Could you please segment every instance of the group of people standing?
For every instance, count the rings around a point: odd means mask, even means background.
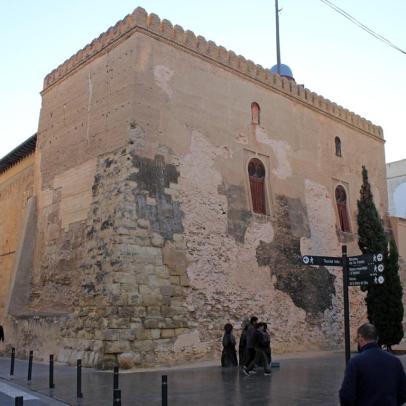
[[[255,373],[255,367],[259,366],[264,368],[264,375],[271,375],[271,357],[270,334],[266,322],[258,322],[258,317],[254,316],[249,320],[244,320],[242,324],[242,331],[239,343],[239,361],[237,360],[236,341],[233,331],[233,327],[229,322],[224,326],[223,347],[221,361],[222,367],[231,367],[240,365],[242,370],[245,375],[250,375]]]

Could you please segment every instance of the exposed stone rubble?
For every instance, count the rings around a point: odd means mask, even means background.
[[[36,154],[0,175],[0,279],[0,299],[7,335],[21,357],[34,347],[36,358],[45,360],[51,351],[58,361],[74,364],[79,357],[85,366],[130,368],[173,364],[219,357],[224,323],[231,322],[238,337],[241,320],[255,314],[270,325],[274,352],[341,348],[343,339],[341,269],[304,266],[300,260],[303,254],[339,256],[344,242],[352,256],[359,253],[356,241],[356,201],[360,183],[358,150],[364,150],[363,161],[368,167],[381,214],[387,210],[382,129],[315,94],[200,37],[139,8],[48,75],[45,80]],[[28,200],[35,216],[31,216],[34,252],[26,260],[27,305],[17,314],[7,314],[8,294],[18,295],[21,289],[13,290],[14,256],[21,255],[20,241],[28,240],[31,234],[23,235],[20,218],[29,217]],[[334,192],[338,184],[348,192],[348,214],[351,232],[340,230]],[[356,288],[350,292],[352,329],[365,319],[364,294]],[[254,182],[248,168],[254,159],[263,167],[263,180]],[[262,210],[255,210],[255,186],[261,193]],[[334,155],[335,137],[341,137],[342,155]],[[252,112],[252,104],[258,107],[255,121]]]

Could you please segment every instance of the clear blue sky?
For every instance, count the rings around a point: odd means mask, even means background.
[[[274,65],[276,60],[275,43],[274,0],[215,0],[198,2],[182,0],[117,0],[0,0],[0,36],[2,40],[0,71],[0,158],[37,131],[41,100],[39,95],[45,75],[138,6],[193,31],[266,67]],[[406,56],[378,41],[329,8],[319,0],[279,0],[279,6],[283,9],[280,16],[282,61],[291,67],[297,82],[383,127],[386,140],[386,156],[388,162],[406,158],[406,128],[403,120],[405,116],[406,81],[403,76],[406,72]],[[402,48],[406,49],[406,0],[332,0],[340,7]]]

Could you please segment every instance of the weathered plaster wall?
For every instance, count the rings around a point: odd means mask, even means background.
[[[175,46],[156,36],[152,37],[141,31],[112,47],[44,91],[38,135],[35,187],[38,203],[38,230],[33,278],[32,311],[42,315],[39,322],[27,321],[23,328],[40,342],[40,326],[58,319],[53,328],[57,360],[73,362],[79,357],[88,365],[109,367],[118,362],[123,366],[166,364],[216,356],[219,350],[223,323],[230,321],[237,326],[243,318],[255,314],[270,324],[275,351],[334,348],[342,344],[342,284],[339,270],[304,267],[300,259],[302,254],[339,255],[341,242],[349,244],[349,254],[357,254],[356,235],[339,231],[334,200],[334,189],[339,182],[347,188],[352,232],[356,229],[356,203],[361,183],[361,165],[366,164],[381,214],[386,212],[383,140],[327,113],[323,109],[265,86],[262,82],[231,72],[228,67]],[[266,169],[266,216],[252,213],[247,166],[253,156],[261,159]],[[353,290],[351,297],[353,327],[365,317],[361,292]],[[261,106],[261,126],[251,125],[251,106],[254,100]],[[343,157],[335,157],[334,142],[336,136],[341,137]]]
[[[396,242],[399,254],[399,275],[400,279],[403,289],[403,306],[406,307],[406,297],[404,289],[406,285],[406,219],[404,218],[391,216],[389,217],[391,229]],[[405,327],[405,317],[403,323]]]
[[[406,219],[399,219],[398,221],[397,238],[398,244],[399,254],[403,263],[403,268],[406,272]]]
[[[402,271],[406,271],[406,219],[401,217],[395,217],[393,216],[389,218],[392,231],[398,248],[400,260],[401,268]]]
[[[32,154],[4,173],[0,174],[0,317],[3,319],[5,315],[5,308],[9,299],[10,289],[10,284],[13,277],[12,273],[15,261],[17,249],[21,238],[22,224],[26,214],[27,203],[29,199],[33,194],[33,168],[34,158]]]
[[[212,352],[217,348],[221,325],[227,320],[237,324],[243,317],[257,313],[272,325],[274,347],[279,351],[307,348],[333,347],[340,343],[342,327],[342,282],[340,270],[304,268],[300,263],[300,254],[341,255],[341,243],[348,243],[350,255],[359,253],[355,234],[339,232],[333,191],[338,183],[343,184],[348,194],[351,229],[356,230],[356,202],[361,184],[361,166],[366,164],[381,216],[386,212],[386,206],[383,143],[309,108],[240,78],[201,60],[140,34],[138,46],[144,64],[136,80],[138,85],[149,89],[136,107],[137,122],[146,130],[146,142],[152,150],[164,144],[169,156],[176,155],[180,174],[180,196],[188,263],[187,271],[192,288],[187,294],[191,316],[198,321],[200,338]],[[267,195],[269,216],[253,215],[250,209],[250,197],[246,169],[248,161],[253,156],[261,157],[267,170]],[[351,293],[353,328],[365,318],[362,293],[354,288]],[[250,107],[253,100],[261,105],[261,126],[251,126]],[[335,157],[334,140],[337,135],[341,138],[343,157]],[[156,74],[156,66],[167,73],[165,89]],[[153,109],[156,120],[144,120],[144,113]]]
[[[387,173],[388,194],[389,200],[389,215],[396,217],[401,217],[406,218],[406,160],[400,160],[402,161],[391,162],[386,165]]]
[[[406,286],[406,160],[402,160],[386,164],[387,178],[387,185],[389,205],[390,225],[398,247],[400,268],[399,273],[403,288]],[[403,298],[405,304],[406,300],[406,296],[404,293]]]

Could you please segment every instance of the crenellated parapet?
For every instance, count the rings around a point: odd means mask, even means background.
[[[383,131],[381,127],[373,124],[369,121],[350,111],[292,81],[286,79],[257,64],[218,45],[212,41],[207,41],[203,36],[197,36],[191,31],[185,30],[179,25],[173,25],[167,19],[161,20],[155,13],[148,14],[142,7],[135,9],[133,13],[128,15],[63,63],[46,76],[44,80],[44,90],[50,87],[98,54],[112,47],[119,41],[129,36],[135,31],[141,31],[149,35],[160,37],[189,51],[214,62],[230,70],[241,74],[266,86],[296,99],[326,114],[379,138],[383,139]]]

